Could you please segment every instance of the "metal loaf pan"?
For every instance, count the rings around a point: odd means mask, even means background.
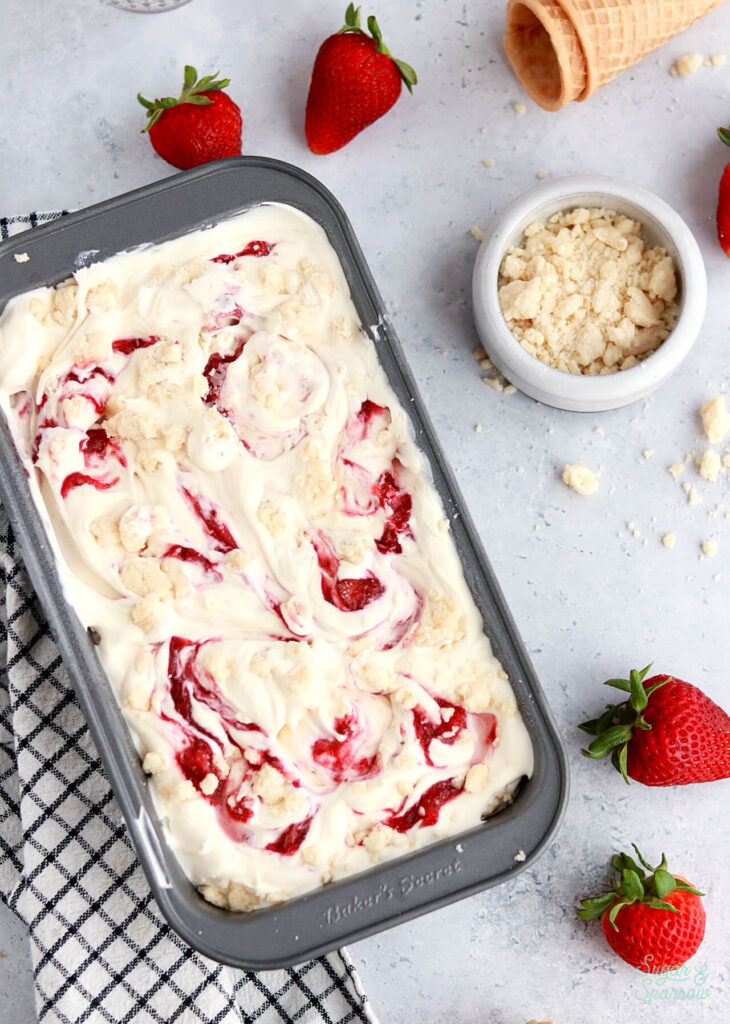
[[[44,227],[18,235],[0,245],[0,309],[15,295],[41,285],[53,285],[69,277],[75,269],[145,243],[158,243],[208,225],[266,201],[285,202],[307,213],[324,228],[342,263],[363,326],[373,339],[393,389],[411,418],[417,443],[430,461],[435,485],[453,525],[453,534],[470,589],[485,621],[487,634],[513,685],[535,751],[534,773],[522,784],[512,805],[471,831],[427,847],[281,905],[245,914],[220,910],[204,901],[184,874],[166,840],[129,733],[95,649],[80,621],[65,601],[47,537],[4,418],[0,416],[0,495],[18,539],[27,569],[54,634],[151,887],[166,920],[191,946],[217,961],[250,969],[267,969],[294,964],[512,878],[533,863],[556,832],[566,804],[568,783],[566,758],[540,686],[431,425],[380,296],[349,223],[337,200],[315,179],[292,165],[256,156],[233,158],[177,175],[75,213]],[[18,264],[12,256],[26,252],[30,260]],[[520,849],[527,855],[520,863],[514,859]]]

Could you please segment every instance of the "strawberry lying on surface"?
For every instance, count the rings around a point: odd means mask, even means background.
[[[241,155],[242,119],[240,109],[223,90],[229,83],[229,79],[216,79],[216,74],[198,79],[196,68],[186,65],[182,92],[179,98],[167,97],[150,101],[138,94],[137,99],[146,108],[148,120],[143,131],[148,132],[154,149],[167,162],[180,169],[187,169],[225,157]]]
[[[609,706],[599,718],[580,724],[580,728],[596,737],[582,753],[592,759],[609,756],[628,784],[629,777],[650,786],[670,786],[712,781],[730,777],[730,716],[694,685],[666,675],[657,675],[645,680],[650,665],[640,671],[632,670],[629,679],[610,679],[605,684],[629,693],[627,701]]]
[[[698,950],[704,936],[706,916],[701,898],[702,894],[684,879],[669,873],[665,856],[656,869],[648,864],[634,844],[639,863],[624,853],[614,856],[612,863],[618,874],[612,889],[602,895],[581,900],[578,916],[587,921],[601,917],[604,935],[612,949],[629,964],[646,973],[660,973],[681,966]]]
[[[410,92],[417,81],[416,73],[409,65],[392,57],[383,42],[381,31],[374,16],[368,17],[367,24],[370,36],[360,26],[360,7],[350,3],[346,10],[345,24],[339,31],[325,40],[316,55],[306,107],[305,133],[309,149],[316,154],[327,154],[342,148],[356,135],[386,113],[399,98],[403,81]]]
[[[718,237],[721,245],[726,254],[730,257],[730,162],[725,168],[720,181],[717,212],[717,221]],[[720,140],[730,147],[730,128],[719,128],[718,133]]]

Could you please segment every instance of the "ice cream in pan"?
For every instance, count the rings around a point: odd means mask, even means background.
[[[138,748],[168,838],[190,879],[210,902],[240,910],[276,903],[471,827],[511,799],[518,781],[532,770],[532,747],[506,674],[493,654],[465,580],[444,512],[406,417],[357,318],[339,262],[321,227],[291,207],[263,205],[202,231],[79,270],[72,281],[15,297],[0,320],[0,398],[53,544],[66,596],[99,642],[99,652]]]

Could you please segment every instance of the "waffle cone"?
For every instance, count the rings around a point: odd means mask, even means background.
[[[545,109],[556,110],[574,100],[584,100],[602,86],[723,2],[725,0],[509,0],[507,7],[507,29],[504,41],[505,50],[513,69],[530,96]]]

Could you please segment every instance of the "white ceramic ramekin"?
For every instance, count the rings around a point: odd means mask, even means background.
[[[482,344],[498,370],[521,391],[546,404],[566,410],[592,412],[620,407],[642,399],[662,384],[675,371],[688,354],[700,330],[706,306],[707,284],[703,261],[697,242],[683,219],[662,199],[640,186],[608,175],[572,176],[544,182],[512,202],[497,219],[480,246],[473,277],[474,316]],[[528,353],[510,331],[498,303],[498,278],[500,265],[507,249],[520,243],[525,228],[532,222],[545,220],[554,213],[577,207],[603,207],[618,211],[640,222],[648,245],[661,245],[673,259],[677,270],[679,317],[671,334],[652,355],[630,369],[599,376],[571,374],[546,365]]]

